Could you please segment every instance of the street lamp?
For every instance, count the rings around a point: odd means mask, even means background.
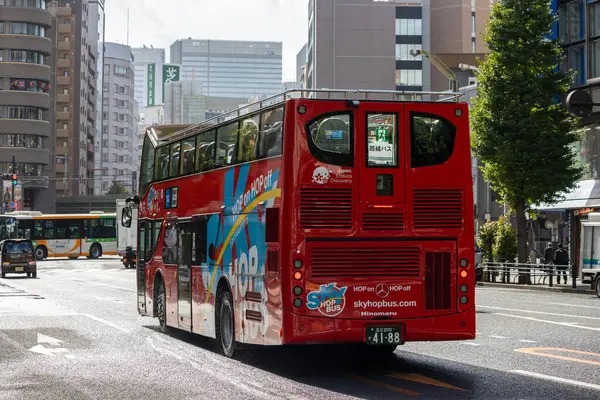
[[[413,57],[417,57],[421,54],[428,58],[432,65],[449,80],[450,86],[450,90],[454,93],[459,93],[459,87],[458,80],[455,73],[447,66],[435,55],[421,49],[410,49],[409,54]]]
[[[471,70],[475,72],[476,74],[480,74],[481,72],[479,68],[475,66],[467,64],[461,63],[459,64],[459,68],[463,71]]]

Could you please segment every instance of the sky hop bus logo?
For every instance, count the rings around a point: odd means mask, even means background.
[[[331,317],[339,315],[344,309],[346,301],[345,294],[347,287],[337,287],[336,283],[330,283],[328,284],[321,285],[318,291],[309,292],[307,296],[307,307],[311,310],[317,310],[323,315]]]
[[[325,184],[329,181],[330,177],[330,174],[326,167],[318,167],[314,170],[313,175],[313,182],[320,184]]]

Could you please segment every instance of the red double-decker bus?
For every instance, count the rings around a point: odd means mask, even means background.
[[[131,208],[138,208],[138,253],[137,276],[139,314],[158,318],[162,331],[172,327],[217,339],[224,354],[232,357],[237,342],[262,345],[358,343],[389,352],[407,341],[465,340],[475,338],[473,207],[468,109],[456,93],[427,93],[308,90],[290,91],[204,123],[185,128],[164,126],[150,127],[144,139],[140,181],[140,197],[133,198],[122,219],[127,226]],[[442,96],[444,101],[434,101],[433,96]]]

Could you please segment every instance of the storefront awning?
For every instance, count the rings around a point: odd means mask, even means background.
[[[595,180],[583,180],[578,183],[574,190],[566,194],[564,200],[554,204],[543,204],[532,208],[542,211],[556,211],[587,208],[590,207],[600,207],[600,180]]]

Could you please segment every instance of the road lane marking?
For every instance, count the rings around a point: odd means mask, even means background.
[[[588,352],[577,350],[557,348],[525,348],[523,349],[515,349],[514,351],[532,355],[534,355],[552,358],[563,360],[576,362],[600,366],[600,354]],[[546,352],[551,351],[567,353],[571,353],[590,356],[596,357],[599,360],[597,361],[590,360],[547,353]]]
[[[406,395],[417,396],[421,395],[421,393],[398,387],[385,383],[369,379],[354,375],[350,375],[351,378],[365,383],[381,387],[390,390]]]
[[[417,383],[451,389],[461,391],[466,391],[463,389],[444,382],[419,374],[413,373],[407,373],[389,372],[385,374],[386,376],[402,380],[405,380]]]
[[[501,339],[508,339],[508,337],[495,335],[491,335],[488,337],[492,338]]]
[[[600,391],[600,385],[597,385],[585,382],[577,381],[558,377],[541,374],[528,371],[520,370],[511,370],[510,373],[531,377],[532,377],[555,382],[568,384],[585,388]]]
[[[595,306],[581,305],[572,304],[564,303],[550,303],[551,305],[555,305],[569,307],[575,307],[580,308],[593,309],[600,310],[600,307]]]
[[[481,344],[472,342],[459,342],[460,344],[474,346],[481,346]]]
[[[519,312],[535,314],[544,315],[556,316],[572,318],[587,319],[592,320],[596,320],[600,321],[600,317],[596,317],[582,316],[565,314],[545,312],[539,311],[528,310],[508,308],[499,307],[487,306],[478,305],[477,307],[490,309],[497,310]]]
[[[137,290],[129,288],[107,284],[87,280],[71,278],[70,280],[78,282],[85,283],[89,284],[93,286],[100,286],[112,288],[126,291],[130,292],[137,293]]]
[[[122,332],[129,334],[131,332],[130,331],[115,324],[111,322],[95,316],[90,314],[80,314],[86,317],[116,329]]]
[[[596,328],[584,326],[579,325],[566,322],[560,322],[538,319],[539,318],[521,316],[509,314],[501,313],[493,313],[494,315],[498,315],[503,316],[528,320],[532,321],[545,323],[557,325],[570,327],[588,330],[599,331],[600,333],[600,328]]]
[[[538,343],[537,341],[529,340],[517,340],[520,342],[533,344]]]

